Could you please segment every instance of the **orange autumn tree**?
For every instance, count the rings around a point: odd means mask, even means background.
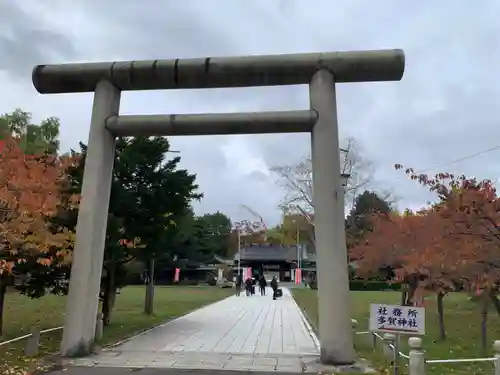
[[[453,287],[454,280],[459,276],[458,269],[454,263],[455,255],[448,250],[445,223],[431,207],[414,213],[407,210],[402,214],[394,212],[387,214],[375,214],[371,216],[371,221],[373,230],[365,236],[364,241],[353,247],[350,252],[350,256],[357,260],[358,267],[357,274],[362,277],[372,277],[384,269],[392,271],[387,273],[387,277],[402,284],[402,305],[421,303],[424,294],[430,291],[436,293],[438,307],[441,339],[446,338],[444,319],[443,298]]]
[[[402,275],[403,280],[412,280],[408,293],[407,303],[422,303],[425,295],[429,292],[434,292],[436,299],[438,316],[439,338],[442,340],[446,339],[446,335],[444,311],[444,298],[447,294],[455,289],[455,283],[460,279],[462,270],[461,258],[457,254],[452,231],[448,221],[442,219],[435,207],[431,207],[411,216],[406,217],[406,221],[414,221],[407,230],[410,236],[414,237],[412,242],[406,244],[406,252],[401,258],[400,268],[396,270],[396,275]]]
[[[405,169],[400,165],[396,165],[396,169],[403,169],[410,179],[416,181],[438,195],[439,201],[434,208],[448,228],[447,236],[455,254],[456,267],[460,269],[461,279],[464,285],[474,292],[481,302],[482,328],[482,347],[486,348],[487,315],[491,301],[500,315],[500,305],[498,298],[500,279],[500,201],[495,187],[491,180],[481,180],[443,173],[439,173],[432,177],[422,174],[415,173],[411,168]]]
[[[55,213],[59,199],[59,183],[63,173],[65,160],[50,155],[36,156],[25,155],[16,140],[8,137],[2,140],[0,147],[0,333],[2,325],[2,314],[6,288],[20,269],[26,269],[26,265],[33,267],[48,267],[54,264],[62,264],[69,261],[69,256],[72,245],[72,235],[66,231],[53,231],[49,226],[46,219]]]
[[[393,212],[386,214],[373,214],[369,217],[372,227],[372,231],[366,234],[363,241],[351,249],[350,254],[351,258],[355,259],[359,268],[358,275],[368,277],[376,277],[384,269],[388,270],[386,277],[393,278],[407,285],[410,292],[408,297],[405,292],[401,304],[410,302],[418,283],[411,269],[416,267],[408,267],[405,261],[427,247],[423,240],[429,237],[422,237],[422,233],[426,231],[426,219],[425,212],[414,213],[409,210],[403,213]]]
[[[500,244],[500,201],[496,189],[491,180],[479,180],[462,176],[456,177],[450,174],[440,173],[433,177],[421,174],[415,174],[412,169],[405,169],[406,173],[410,178],[429,188],[430,191],[437,193],[439,201],[435,208],[441,218],[448,222],[448,227],[455,240],[455,245],[460,251],[461,264],[469,285],[474,288],[476,292],[486,291],[490,297],[495,297],[498,291],[500,276],[500,252],[497,248]],[[404,168],[397,164],[398,169]]]

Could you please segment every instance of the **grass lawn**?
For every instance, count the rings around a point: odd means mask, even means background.
[[[105,345],[119,341],[141,331],[164,322],[183,315],[202,306],[215,302],[228,296],[232,293],[232,289],[224,289],[217,287],[187,286],[161,287],[155,289],[155,315],[149,317],[143,313],[144,295],[144,287],[129,287],[122,289],[117,298],[112,318],[112,323],[104,329],[103,339],[99,344]],[[15,292],[7,293],[4,316],[4,333],[2,341],[29,333],[31,326],[38,326],[41,330],[62,325],[64,320],[66,297],[46,296],[37,300],[32,300]],[[33,366],[33,362],[40,361],[40,358],[28,359],[22,356],[26,340],[0,347],[0,374],[15,373],[22,373],[20,369]],[[41,335],[41,356],[58,351],[62,334],[62,330]],[[17,366],[19,371],[9,372],[16,369]]]
[[[434,300],[430,295],[426,301],[426,335],[423,339],[427,359],[448,359],[485,357],[480,351],[480,318],[476,304],[468,300],[467,294],[453,293],[445,297],[445,323],[447,327],[448,340],[444,342],[437,341],[438,335],[437,315]],[[366,331],[368,327],[369,309],[370,303],[377,303],[398,304],[400,299],[399,292],[353,292],[351,294],[352,313],[351,317],[359,321],[358,331]],[[460,375],[493,374],[493,363],[487,362],[485,363],[470,363],[438,365],[427,365],[427,371],[429,375],[455,374]],[[317,327],[317,294],[315,290],[307,289],[292,289],[293,294],[297,302],[306,313],[313,326]],[[388,363],[381,353],[379,348],[374,351],[368,345],[368,337],[364,335],[355,335],[355,342],[356,349],[361,357],[369,359],[375,368],[382,369],[387,367]],[[488,333],[491,344],[494,339],[500,340],[500,319],[497,313],[492,309],[489,315]],[[408,353],[407,339],[403,336],[402,344],[403,352]],[[486,357],[492,357],[494,351],[490,347]],[[403,358],[401,362],[403,368],[406,362]],[[407,373],[405,368],[402,373]]]

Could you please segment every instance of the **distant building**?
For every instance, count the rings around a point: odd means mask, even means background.
[[[295,245],[288,246],[255,244],[248,246],[242,247],[240,253],[235,254],[232,265],[234,275],[238,274],[238,262],[241,269],[251,267],[253,276],[263,275],[267,278],[271,278],[275,276],[281,281],[292,281],[295,268],[297,268],[297,258],[300,258],[302,265],[302,277],[304,280],[308,277],[314,276],[316,269],[316,259],[315,252],[310,249],[304,244],[299,245],[299,253]]]

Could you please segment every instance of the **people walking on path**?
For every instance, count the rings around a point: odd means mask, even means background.
[[[316,361],[319,355],[316,339],[303,322],[303,315],[293,299],[289,289],[283,288],[286,299],[270,302],[265,298],[249,298],[232,296],[173,320],[150,331],[117,346],[91,356],[72,359],[70,369],[88,368],[89,372],[67,372],[72,375],[107,375],[103,368],[117,367],[108,375],[126,373],[133,375],[128,369],[132,366],[138,370],[142,368],[170,369],[163,372],[173,375],[179,367],[188,367],[193,370],[183,375],[203,375],[203,369],[211,371],[210,375],[224,375],[222,368],[233,369],[225,372],[229,375],[234,374],[238,370],[244,375],[252,370],[270,374],[285,371],[281,374],[300,375],[304,373],[316,373]]]
[[[241,291],[243,283],[243,279],[241,275],[239,275],[236,277],[235,286],[236,296],[239,296],[241,293]]]
[[[274,276],[270,284],[273,291],[273,300],[276,300],[278,292],[278,282],[276,277]]]
[[[250,277],[248,277],[245,282],[245,286],[246,296],[251,296],[252,292],[253,281],[252,280]]]
[[[259,279],[259,285],[261,297],[265,295],[265,290],[267,286],[267,282],[264,276],[262,274]]]

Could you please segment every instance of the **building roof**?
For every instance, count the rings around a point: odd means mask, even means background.
[[[222,264],[232,265],[233,263],[233,259],[226,259],[220,256],[215,254],[214,256],[214,260],[219,263]]]
[[[241,260],[266,260],[270,261],[274,260],[279,261],[297,261],[297,249],[295,245],[290,246],[272,245],[252,245],[241,248]],[[308,254],[304,248],[303,252],[302,259],[311,261],[315,261],[315,254]],[[237,261],[239,254],[237,253],[234,258]]]

